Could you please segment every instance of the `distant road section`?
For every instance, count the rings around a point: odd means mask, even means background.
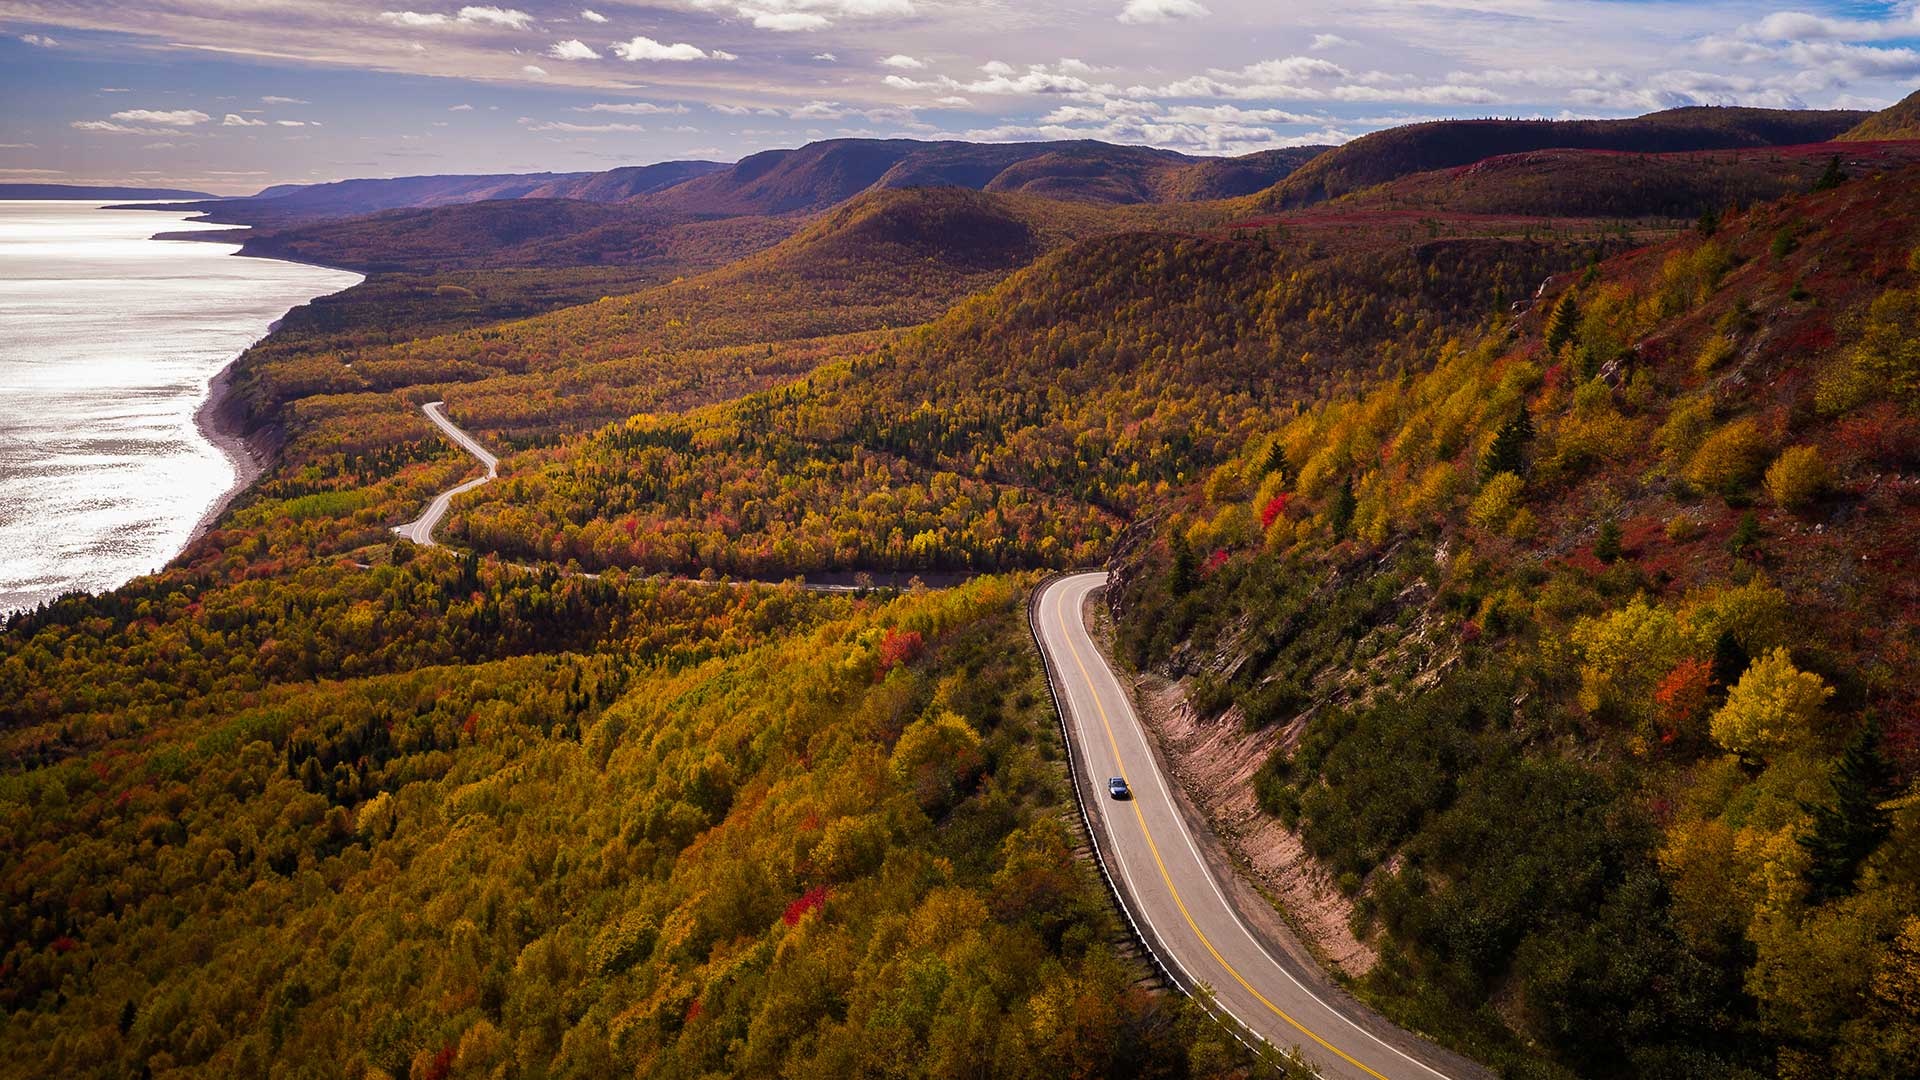
[[[1083,573],[1046,583],[1031,609],[1036,637],[1045,651],[1069,735],[1079,795],[1088,808],[1102,857],[1134,922],[1164,966],[1187,989],[1210,987],[1214,1005],[1277,1048],[1295,1047],[1326,1076],[1352,1080],[1456,1080],[1485,1074],[1473,1066],[1437,1065],[1458,1060],[1409,1033],[1395,1029],[1349,999],[1326,988],[1317,991],[1280,961],[1231,904],[1176,804],[1128,695],[1090,636],[1082,613],[1088,596],[1107,582],[1106,573]],[[1124,777],[1133,797],[1123,801],[1108,797],[1107,784],[1111,777]]]
[[[477,441],[448,420],[442,411],[444,401],[434,401],[423,406],[423,413],[451,439],[481,462],[486,468],[485,474],[456,486],[436,496],[421,517],[412,522],[394,527],[393,532],[419,545],[432,546],[436,543],[431,536],[434,529],[447,512],[454,497],[478,487],[497,477],[498,460]]]

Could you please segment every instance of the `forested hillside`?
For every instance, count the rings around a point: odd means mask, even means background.
[[[1081,564],[1098,557],[1125,521],[1191,480],[1235,445],[1247,423],[1278,404],[1378,375],[1423,367],[1450,333],[1477,322],[1552,273],[1581,265],[1620,241],[1607,234],[1561,239],[1494,236],[1401,244],[1378,232],[1348,239],[1341,247],[1244,230],[1230,235],[1128,234],[1076,244],[876,352],[816,368],[805,380],[685,416],[645,417],[513,462],[509,480],[486,491],[452,527],[466,542],[522,556],[693,572],[706,567],[759,576],[834,569],[990,569]]]
[[[1124,558],[1114,601],[1130,660],[1184,677],[1192,704],[1210,723],[1284,728],[1280,748],[1256,780],[1261,803],[1299,833],[1355,900],[1356,930],[1383,950],[1366,992],[1519,1075],[1882,1077],[1920,1070],[1919,809],[1912,784],[1920,769],[1920,599],[1911,570],[1920,521],[1920,173],[1910,168],[1706,221],[1690,236],[1562,277],[1520,319],[1449,349],[1431,372],[1321,403],[1257,429]]]
[[[1863,119],[1859,112],[1693,107],[1661,111],[1623,120],[1447,120],[1389,128],[1358,138],[1306,164],[1259,197],[1257,205],[1268,210],[1308,205],[1419,172],[1464,166],[1493,156],[1559,148],[1601,150],[1643,154],[1781,146],[1823,142],[1835,138]]]
[[[367,283],[296,310],[233,367],[230,416],[273,455],[269,471],[168,568],[101,597],[70,596],[0,628],[0,1075],[126,1076],[1226,1076],[1270,1075],[1190,1004],[1155,987],[1081,855],[1055,721],[1023,609],[1041,569],[1110,564],[1118,661],[1177,684],[1203,726],[1275,733],[1256,796],[1352,902],[1352,929],[1380,958],[1352,987],[1384,1013],[1516,1077],[1810,1078],[1920,1075],[1920,581],[1920,166],[1903,144],[1824,144],[1858,115],[1691,109],[1601,125],[1427,126],[1360,140],[1309,165],[1311,196],[1243,196],[1305,155],[1210,160],[1100,144],[825,143],[753,158],[618,205],[530,196],[264,230],[258,249],[369,268]],[[499,479],[458,499],[427,549],[390,531],[475,468],[420,412],[431,400],[501,457]],[[971,581],[948,589],[808,591],[792,575],[892,571]]]
[[[1840,138],[1849,141],[1913,140],[1920,139],[1920,90],[1880,112],[1867,117]]]

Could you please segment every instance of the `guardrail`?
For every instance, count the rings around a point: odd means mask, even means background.
[[[1148,931],[1135,918],[1117,878],[1110,868],[1078,778],[1081,771],[1053,663],[1039,632],[1038,605],[1046,588],[1070,573],[1053,572],[1041,579],[1030,593],[1027,604],[1029,630],[1039,654],[1060,731],[1067,762],[1069,781],[1096,867],[1110,897],[1133,938],[1167,985],[1197,1002],[1203,1011],[1263,1063],[1268,1051],[1286,1053],[1214,1006],[1209,996],[1178,971],[1178,966],[1162,956],[1160,947]]]

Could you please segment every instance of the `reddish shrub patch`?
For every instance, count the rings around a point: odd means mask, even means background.
[[[924,649],[924,637],[919,631],[901,631],[896,628],[889,628],[881,640],[878,650],[879,663],[876,674],[876,680],[883,679],[896,666],[908,663],[920,656]]]
[[[1277,519],[1285,515],[1291,497],[1290,493],[1280,493],[1269,500],[1262,510],[1261,519],[1263,529],[1271,527]]]
[[[782,916],[783,923],[788,926],[797,925],[809,912],[821,910],[828,895],[828,889],[824,886],[814,886],[788,905]]]

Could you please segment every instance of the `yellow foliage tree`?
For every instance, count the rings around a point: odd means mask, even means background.
[[[1820,708],[1834,692],[1816,675],[1798,670],[1783,646],[1756,660],[1729,693],[1727,703],[1711,718],[1711,734],[1723,748],[1742,755],[1765,756],[1806,745]]]
[[[1751,419],[1740,419],[1726,425],[1705,437],[1687,465],[1687,478],[1705,489],[1724,490],[1741,487],[1753,480],[1765,459],[1766,441],[1756,424]]]
[[[1798,510],[1808,505],[1825,490],[1829,482],[1828,471],[1818,449],[1813,446],[1793,446],[1783,451],[1766,472],[1764,482],[1769,497],[1783,509]]]

